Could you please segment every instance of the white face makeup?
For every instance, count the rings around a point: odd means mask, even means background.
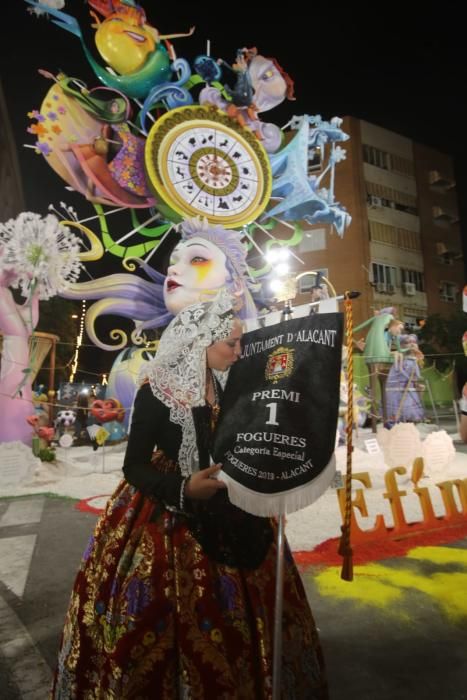
[[[213,292],[225,286],[229,274],[226,267],[226,256],[216,245],[200,237],[193,237],[186,241],[180,242],[172,253],[163,290],[165,304],[169,312],[175,315],[188,306],[197,302],[209,299]]]

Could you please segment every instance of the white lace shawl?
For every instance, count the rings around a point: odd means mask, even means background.
[[[198,454],[192,408],[205,405],[206,373],[206,349],[212,344],[229,336],[233,327],[234,317],[232,309],[232,298],[225,290],[221,290],[212,301],[195,303],[181,311],[171,322],[161,337],[155,358],[142,369],[140,378],[149,380],[153,394],[170,409],[170,420],[182,427],[182,442],[179,450],[178,461],[183,476],[188,476],[198,469]]]

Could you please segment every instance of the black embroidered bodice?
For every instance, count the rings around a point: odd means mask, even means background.
[[[181,428],[169,420],[169,409],[154,396],[149,385],[145,384],[139,390],[136,398],[131,429],[123,469],[126,480],[157,503],[153,517],[160,517],[167,507],[174,512],[174,517],[183,519],[207,555],[216,561],[231,566],[245,568],[255,568],[260,565],[266,555],[273,538],[270,519],[249,514],[233,505],[228,499],[227,490],[220,490],[209,500],[185,499],[184,512],[178,511],[182,477],[177,465],[178,452],[181,442]],[[193,409],[193,416],[196,432],[200,468],[209,467],[213,433],[211,427],[211,407],[207,405]]]

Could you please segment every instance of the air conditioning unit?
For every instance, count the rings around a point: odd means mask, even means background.
[[[404,282],[403,285],[403,290],[405,295],[410,296],[414,296],[416,293],[416,287],[414,283],[408,282]]]
[[[376,292],[381,293],[386,293],[387,289],[387,287],[386,283],[381,282],[377,282],[379,283],[376,283]]]
[[[377,196],[371,195],[369,197],[369,204],[370,208],[375,208],[382,207],[382,198]]]
[[[387,294],[394,294],[396,290],[395,289],[395,285],[391,284],[388,284],[386,288]]]

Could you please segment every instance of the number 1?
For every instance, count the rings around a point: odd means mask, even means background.
[[[266,422],[266,425],[273,425],[277,426],[280,424],[276,421],[277,413],[277,403],[273,402],[266,405],[266,407],[270,409],[269,414],[269,418]]]

